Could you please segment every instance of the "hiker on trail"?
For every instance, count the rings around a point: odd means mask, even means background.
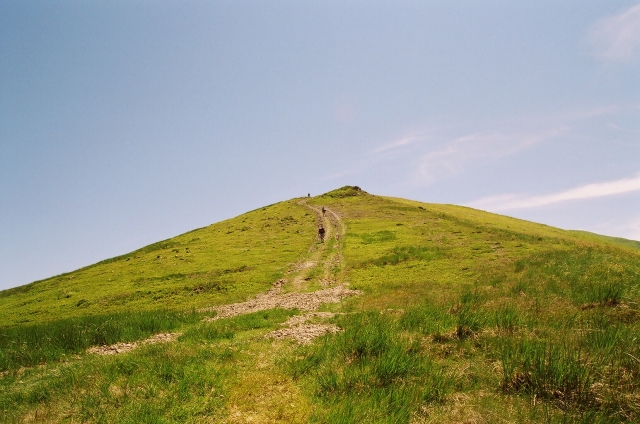
[[[324,242],[325,233],[325,229],[324,229],[323,225],[320,225],[318,230],[318,234],[320,238],[321,242]]]
[[[324,206],[323,205],[322,210],[323,218],[325,216],[326,210]]]
[[[308,199],[310,197],[310,193],[308,193]]]

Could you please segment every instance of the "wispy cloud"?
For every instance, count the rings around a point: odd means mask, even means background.
[[[632,177],[612,181],[590,184],[559,192],[545,195],[533,196],[513,194],[509,194],[487,197],[469,203],[468,206],[480,209],[495,211],[499,211],[540,207],[562,202],[589,199],[633,192],[640,191],[640,173]]]
[[[617,105],[610,105],[596,108],[567,110],[535,115],[529,115],[492,122],[465,122],[424,124],[412,131],[376,144],[356,157],[341,169],[336,169],[324,176],[324,180],[333,180],[360,174],[379,175],[382,171],[390,174],[389,180],[401,181],[404,186],[415,188],[463,174],[469,170],[487,166],[518,154],[552,140],[572,139],[572,135],[583,130],[584,122],[593,122],[594,118],[599,118],[618,114],[624,111],[624,107]]]
[[[589,30],[587,36],[587,40],[591,47],[594,55],[605,62],[623,62],[632,59],[640,49],[640,4],[630,8],[619,14],[605,18],[596,22]]]
[[[379,153],[390,150],[409,145],[426,139],[426,136],[422,135],[410,135],[398,139],[393,141],[389,143],[376,148],[372,151],[375,153]]]
[[[517,153],[548,139],[559,136],[567,131],[569,127],[557,127],[544,132],[534,133],[476,133],[453,139],[440,148],[425,154],[419,158],[417,177],[423,182],[430,182],[448,176],[456,174],[472,166],[481,165],[494,160]]]

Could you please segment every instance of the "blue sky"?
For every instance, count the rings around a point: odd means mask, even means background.
[[[0,3],[0,290],[81,267],[274,202],[312,193],[316,195],[347,184],[358,185],[369,192],[430,202],[460,204],[556,226],[640,240],[640,5],[638,1],[432,2],[296,1],[4,1]]]

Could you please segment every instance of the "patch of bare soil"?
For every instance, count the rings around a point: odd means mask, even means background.
[[[361,291],[349,289],[342,285],[324,289],[308,293],[301,293],[295,292],[282,294],[282,286],[285,280],[278,280],[271,289],[264,293],[260,294],[253,299],[245,302],[231,304],[202,309],[201,312],[216,311],[217,315],[206,320],[213,320],[224,318],[276,308],[291,309],[299,309],[305,311],[316,311],[323,303],[337,303],[346,297],[361,294]]]
[[[330,256],[327,260],[324,265],[325,270],[328,270],[339,267],[342,260],[342,256],[339,252]]]
[[[316,261],[306,261],[299,263],[295,264],[293,268],[286,272],[289,273],[294,272],[298,272],[302,270],[309,269],[314,267],[318,264],[317,263]]]
[[[298,343],[305,344],[309,344],[316,338],[327,333],[336,333],[342,330],[337,326],[332,324],[308,323],[311,318],[329,318],[335,315],[329,312],[316,312],[303,315],[293,316],[283,324],[287,327],[270,332],[264,337],[278,340],[290,338],[295,339]]]
[[[336,280],[335,280],[331,278],[320,278],[319,281],[321,287],[325,288],[333,286],[336,284]]]
[[[87,349],[87,353],[103,355],[111,355],[128,352],[142,345],[160,343],[165,343],[173,341],[183,333],[161,333],[151,336],[150,338],[140,341],[128,343],[118,343],[111,345],[95,346]]]
[[[290,327],[294,327],[303,324],[307,323],[310,319],[317,318],[324,319],[331,318],[337,314],[330,312],[313,312],[302,315],[296,315],[289,318],[283,325]]]
[[[243,302],[201,309],[200,312],[217,311],[216,317],[205,319],[209,321],[276,308],[297,309],[310,313],[292,317],[279,329],[268,333],[265,337],[275,339],[293,338],[302,344],[311,343],[315,338],[327,333],[336,333],[342,330],[338,326],[316,321],[332,317],[333,313],[323,312],[314,312],[324,303],[338,303],[345,297],[362,294],[357,290],[348,289],[344,284],[338,284],[332,272],[335,268],[339,268],[343,259],[341,252],[335,252],[323,260],[320,260],[325,244],[317,252],[291,266],[287,274],[297,274],[291,280],[294,289],[301,289],[308,274],[307,270],[322,265],[324,275],[319,279],[322,289],[312,292],[296,292],[282,293],[286,279],[277,280],[267,292],[258,295],[253,299]],[[318,218],[319,222],[324,222],[328,239],[334,233],[337,242],[346,230],[345,226],[340,217],[333,211],[326,209],[327,216],[323,218],[321,209],[301,203],[314,211]],[[317,244],[315,241],[310,248],[309,252],[314,251]],[[333,248],[338,249],[340,245],[336,243]]]
[[[292,338],[301,344],[310,344],[314,339],[327,333],[336,333],[342,330],[340,328],[332,324],[303,324],[298,326],[276,330],[266,335],[267,338],[280,339]]]

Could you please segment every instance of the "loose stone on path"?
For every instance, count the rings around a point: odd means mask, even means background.
[[[274,286],[266,292],[258,295],[254,299],[244,302],[202,309],[199,311],[203,312],[216,311],[217,315],[206,320],[214,320],[224,318],[276,308],[291,309],[299,309],[303,311],[315,311],[324,303],[339,303],[343,298],[361,294],[361,291],[349,289],[341,285],[308,293],[301,293],[295,292],[282,294],[282,286],[285,280],[278,280]]]
[[[336,333],[342,331],[338,326],[331,324],[310,324],[306,322],[313,318],[329,318],[335,315],[329,312],[313,312],[308,314],[294,316],[288,319],[284,324],[287,327],[273,331],[265,335],[266,338],[270,338],[278,340],[289,338],[295,339],[298,343],[305,344],[309,344],[316,338],[327,333]]]

